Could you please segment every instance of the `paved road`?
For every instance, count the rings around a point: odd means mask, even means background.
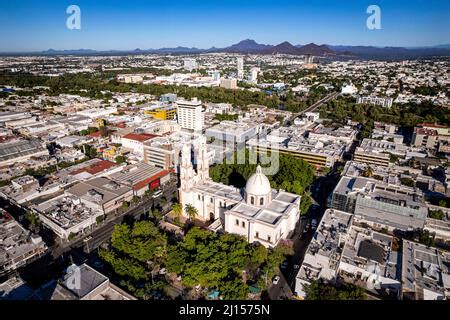
[[[56,258],[73,248],[83,248],[88,253],[96,249],[110,239],[115,225],[121,223],[126,219],[130,218],[137,219],[141,216],[147,214],[149,210],[159,205],[160,200],[163,196],[169,198],[173,193],[177,189],[172,186],[163,190],[163,195],[155,199],[149,196],[145,201],[140,203],[126,212],[118,215],[110,214],[104,222],[91,233],[83,235],[83,236],[69,243],[57,243],[53,246],[49,248],[53,257]],[[167,207],[165,211],[170,210]]]
[[[279,274],[280,279],[277,285],[272,284],[268,289],[268,293],[271,300],[282,300],[286,299],[290,300],[291,299],[293,295],[288,283],[283,275],[284,274]]]
[[[339,94],[340,93],[330,93],[325,97],[315,103],[309,107],[295,114],[293,114],[289,120],[293,121],[296,118],[302,115],[307,112],[313,112],[323,104],[328,102],[331,100],[335,99]]]

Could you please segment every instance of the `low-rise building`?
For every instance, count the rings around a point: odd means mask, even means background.
[[[4,274],[23,266],[42,255],[46,252],[47,247],[40,236],[32,234],[32,233],[24,228],[8,213],[4,210],[0,208],[0,275]]]
[[[47,149],[42,143],[37,140],[16,140],[11,142],[1,143],[0,146],[0,169],[19,163],[26,162],[30,160],[31,158],[36,157],[47,155],[49,154]]]
[[[424,245],[406,240],[403,240],[402,267],[402,291],[403,299],[422,300],[444,300],[450,298],[450,276],[449,271],[450,257],[450,253],[440,251],[436,248],[428,247]]]
[[[256,136],[258,132],[258,126],[250,124],[237,121],[222,121],[221,123],[207,129],[206,128],[205,134],[209,139],[214,138],[215,140],[226,141],[238,144],[241,144]]]
[[[377,229],[387,228],[389,230],[411,230],[424,227],[426,217],[427,217],[428,210],[423,201],[423,193],[418,189],[400,185],[395,185],[376,180],[371,178],[359,177],[353,177],[343,176],[331,195],[330,204],[331,208],[344,211],[355,214],[355,219],[366,223]]]
[[[393,98],[386,97],[368,96],[358,96],[357,100],[357,104],[367,104],[379,106],[386,108],[391,108],[393,103]]]
[[[139,163],[134,165],[130,165],[124,168],[119,172],[113,174],[108,178],[119,183],[133,188],[134,194],[138,196],[142,196],[147,190],[151,190],[163,185],[167,183],[170,179],[171,171],[162,169],[149,164],[143,163]]]
[[[51,230],[60,238],[66,240],[72,235],[89,232],[97,223],[97,217],[103,216],[104,212],[97,207],[91,206],[74,195],[63,194],[33,207],[33,211],[37,213],[40,219],[45,226]]]
[[[78,198],[87,206],[95,211],[99,211],[105,214],[112,212],[121,207],[124,201],[130,201],[133,196],[133,189],[128,186],[122,185],[116,182],[103,177],[100,177],[77,183],[66,191],[67,194],[72,195]]]
[[[66,269],[62,277],[57,280],[52,280],[41,287],[32,294],[29,300],[138,300],[110,282],[109,278],[94,269],[87,264],[77,265],[73,264]]]

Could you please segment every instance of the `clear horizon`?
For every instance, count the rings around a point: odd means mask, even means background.
[[[354,45],[384,47],[425,47],[450,44],[450,1],[442,0],[388,1],[349,0],[345,1],[329,0],[290,1],[284,0],[276,2],[263,0],[257,1],[211,1],[137,0],[125,2],[119,0],[99,1],[86,0],[70,1],[65,0],[57,1],[48,0],[38,1],[26,0],[20,1],[0,0],[0,28],[6,31],[0,44],[0,52],[33,52],[50,50],[70,50],[89,49],[99,51],[117,50],[124,51],[155,49],[166,47],[195,47],[201,49],[226,47],[245,39],[252,39],[259,43],[275,45],[287,41],[294,45],[312,43],[334,45]],[[367,6],[377,4],[381,9],[381,30],[370,30],[366,28]],[[68,30],[65,22],[69,16],[66,12],[67,7],[74,4],[81,8],[81,30]]]

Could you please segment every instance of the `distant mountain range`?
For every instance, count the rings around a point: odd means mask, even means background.
[[[246,39],[225,48],[214,48],[204,49],[184,47],[179,46],[172,48],[147,49],[123,50],[98,51],[90,49],[68,50],[58,50],[50,49],[45,51],[22,53],[0,53],[2,56],[9,55],[119,55],[142,54],[193,54],[219,52],[246,54],[276,54],[309,55],[323,57],[345,57],[355,59],[398,60],[403,59],[411,59],[446,56],[450,56],[450,44],[446,44],[428,47],[413,47],[415,48],[393,47],[357,46],[335,45],[319,45],[312,43],[304,45],[293,45],[286,41],[276,45],[260,44],[251,39]]]

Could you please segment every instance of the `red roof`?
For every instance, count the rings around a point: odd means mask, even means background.
[[[87,135],[94,138],[102,137],[101,136],[101,132],[99,131],[93,133],[89,134]]]
[[[80,173],[82,172],[86,172],[90,174],[94,175],[98,173],[109,169],[113,167],[117,166],[117,164],[113,162],[105,160],[101,160],[89,166],[87,166],[70,172],[71,175],[75,175]]]
[[[164,176],[165,176],[171,172],[170,170],[164,170],[146,179],[135,184],[133,187],[134,190],[138,190],[145,187],[155,180],[159,179]]]
[[[124,136],[123,137],[123,138],[138,141],[143,142],[154,138],[158,136],[156,135],[143,133],[143,134],[130,133]]]
[[[417,127],[424,127],[441,128],[446,128],[446,126],[444,125],[440,125],[432,123],[420,123],[422,124],[417,124]]]
[[[121,128],[125,128],[126,127],[126,123],[123,121],[121,122],[119,122],[113,125],[113,126]]]

